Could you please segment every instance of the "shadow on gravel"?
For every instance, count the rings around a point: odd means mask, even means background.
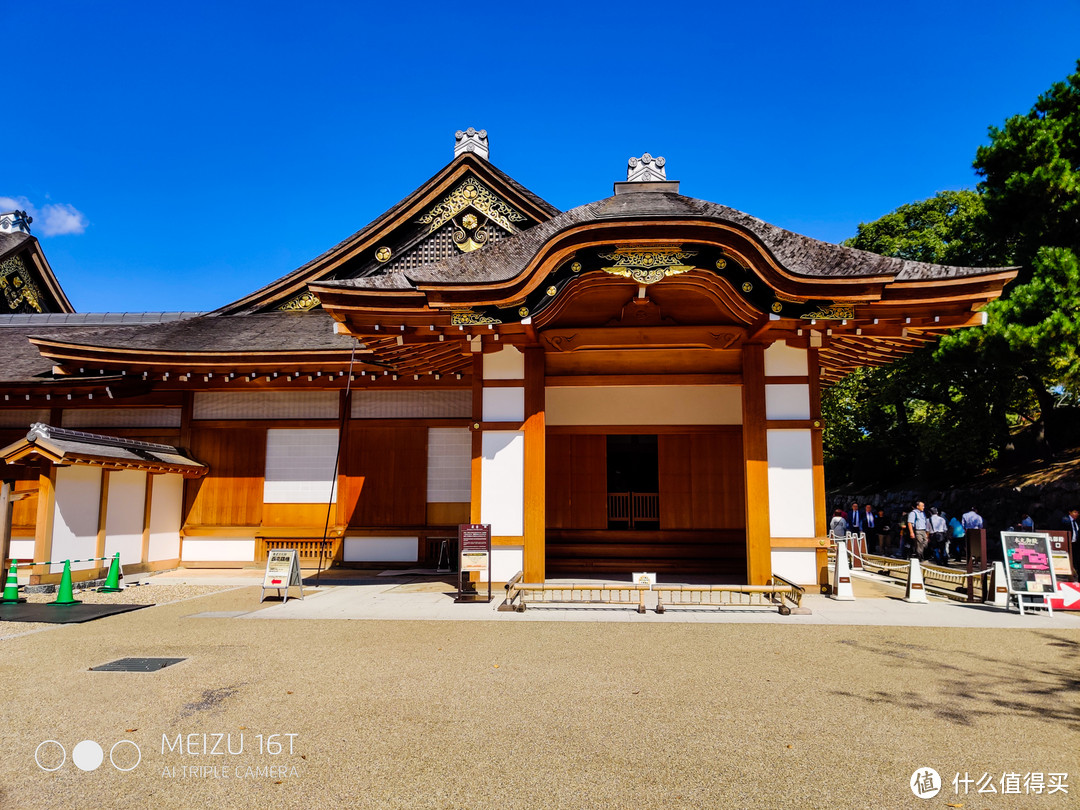
[[[877,689],[859,694],[846,690],[831,690],[833,695],[853,698],[878,706],[884,704],[932,715],[937,720],[968,727],[981,717],[999,717],[1004,714],[1048,721],[1080,732],[1080,707],[1076,704],[1080,690],[1080,673],[1075,663],[1080,655],[1080,642],[1046,632],[1032,634],[1042,639],[1048,648],[1045,660],[1026,662],[994,654],[1003,650],[1000,646],[988,644],[982,652],[959,651],[946,653],[918,644],[882,641],[843,640],[839,642],[863,654],[893,659],[903,670],[903,683],[919,685],[888,691]]]

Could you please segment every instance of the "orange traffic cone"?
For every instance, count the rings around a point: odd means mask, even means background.
[[[64,569],[58,591],[57,599],[49,604],[55,606],[67,606],[81,604],[81,600],[75,600],[73,596],[73,590],[70,566],[70,560],[65,560]]]

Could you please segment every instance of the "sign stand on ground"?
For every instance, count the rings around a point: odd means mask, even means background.
[[[1050,599],[1057,591],[1053,565],[1050,537],[1046,533],[1023,532],[1001,532],[1007,588],[1010,599],[1015,598],[1019,611],[1023,616],[1025,606],[1045,609],[1052,614]]]
[[[276,589],[281,597],[284,590],[284,602],[288,601],[288,590],[290,586],[298,586],[300,593],[300,598],[304,599],[302,582],[297,549],[277,549],[269,551],[260,598],[260,603],[265,597],[265,591],[269,589]]]
[[[458,545],[459,553],[458,580],[458,592],[454,602],[492,602],[491,581],[491,528],[489,524],[460,524],[459,529]],[[470,579],[471,571],[486,573],[487,585],[487,599],[480,596]]]

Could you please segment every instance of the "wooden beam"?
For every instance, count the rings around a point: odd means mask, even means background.
[[[152,500],[154,475],[147,473],[146,478],[144,494],[144,511],[140,563],[147,563],[149,559],[150,531],[152,506]]]
[[[482,429],[472,429],[471,493],[470,502],[470,522],[476,524],[480,522],[482,474],[483,434]],[[478,353],[472,357],[472,423],[478,426],[483,424],[483,360],[482,355]]]
[[[99,496],[98,525],[94,557],[105,557],[108,495],[111,471],[107,469],[102,471]],[[97,567],[101,568],[100,561]]]
[[[39,478],[38,502],[35,529],[35,540],[34,561],[51,559],[55,505],[55,494],[56,468],[50,464],[48,469],[41,472]],[[36,584],[35,577],[40,581],[40,576],[49,573],[36,566],[31,570],[35,573],[31,580],[31,584]]]
[[[822,537],[827,534],[828,522],[826,507],[826,492],[823,462],[823,430],[811,430],[812,479],[814,506],[814,532],[816,537]],[[821,422],[821,397],[818,348],[810,348],[808,352],[808,360],[810,383],[810,413],[813,420]],[[825,583],[820,580],[819,585]]]

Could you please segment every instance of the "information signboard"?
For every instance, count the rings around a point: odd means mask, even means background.
[[[460,524],[458,541],[459,556],[459,587],[455,602],[491,601],[491,528],[489,524]],[[488,588],[486,601],[478,594],[470,579],[470,572],[479,572],[482,579],[486,573]]]
[[[297,586],[300,590],[300,598],[303,599],[303,589],[297,549],[277,549],[269,551],[263,582],[260,603],[265,597],[265,590],[270,589],[277,589],[280,595],[284,591],[284,603],[288,598],[288,590],[290,586]]]
[[[1056,594],[1057,589],[1052,562],[1050,537],[1045,533],[1025,532],[1001,532],[1007,586],[1010,597],[1014,597],[1022,615],[1026,606],[1051,608],[1050,596]]]

